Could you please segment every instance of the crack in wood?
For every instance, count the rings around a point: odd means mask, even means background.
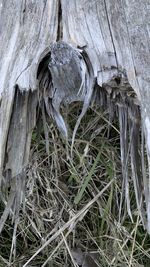
[[[62,19],[62,9],[61,0],[58,0],[58,21],[57,36],[56,41],[58,41],[62,39],[63,38],[63,34]]]
[[[111,25],[109,19],[110,21],[109,15],[107,9],[107,7],[106,0],[104,0],[105,9],[108,23],[109,31],[110,31],[110,35],[113,47],[116,60],[117,66],[119,67],[117,56],[115,45],[114,41],[113,38],[114,40],[111,28]]]

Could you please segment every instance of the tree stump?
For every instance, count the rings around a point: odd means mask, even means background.
[[[128,113],[135,119],[130,128],[131,140],[131,162],[137,203],[143,223],[150,233],[150,184],[149,179],[146,175],[143,160],[138,151],[140,143],[139,136],[139,130],[140,124],[145,137],[142,142],[143,150],[146,143],[148,163],[150,165],[150,77],[149,29],[150,7],[147,0],[118,1],[112,0],[79,0],[75,1],[59,0],[25,0],[0,0],[0,23],[1,27],[0,60],[0,173],[1,188],[11,186],[10,198],[7,203],[6,208],[0,222],[1,230],[11,207],[16,211],[22,200],[22,194],[24,190],[24,172],[28,163],[32,132],[36,124],[36,110],[39,103],[39,94],[43,100],[48,114],[53,116],[61,132],[67,139],[67,126],[60,113],[60,105],[77,100],[83,102],[83,109],[73,133],[73,141],[79,124],[91,101],[102,101],[105,89],[111,98],[118,88],[123,96],[130,95],[128,99],[132,99],[132,94],[136,95],[129,105],[130,100],[126,101],[126,106],[118,104],[120,129],[121,152],[123,179],[125,187],[128,212],[132,217],[128,197],[128,175],[125,167],[128,147],[126,130],[128,121]],[[146,215],[144,208],[146,202]],[[93,95],[96,89],[97,94]]]

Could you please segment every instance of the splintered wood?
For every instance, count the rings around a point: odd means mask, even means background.
[[[120,135],[121,155],[124,193],[128,212],[132,221],[132,212],[130,208],[130,202],[128,176],[128,164],[130,160],[137,204],[143,224],[150,233],[150,184],[144,161],[145,145],[149,167],[150,165],[150,80],[150,61],[149,44],[150,36],[149,32],[150,8],[147,0],[118,1],[114,0],[93,0],[89,1],[83,0],[78,1],[58,0],[47,1],[43,0],[28,1],[18,0],[11,1],[7,0],[0,0],[0,23],[1,27],[0,58],[0,177],[1,191],[9,185],[12,189],[6,205],[5,216],[1,219],[0,224],[4,224],[10,209],[18,214],[18,203],[21,203],[25,180],[24,171],[28,164],[32,131],[36,124],[36,111],[37,107],[41,108],[44,116],[44,112],[53,117],[64,138],[68,138],[67,124],[61,114],[60,109],[61,105],[67,105],[74,101],[83,101],[83,108],[75,127],[72,137],[72,146],[80,122],[91,102],[110,109],[110,115],[117,114],[120,127]],[[19,189],[22,194],[18,193],[17,182],[19,176]]]

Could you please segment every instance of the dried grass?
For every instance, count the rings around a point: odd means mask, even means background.
[[[122,168],[120,156],[120,131],[117,119],[113,119],[113,125],[109,118],[109,111],[102,112],[100,108],[90,108],[80,124],[75,140],[73,150],[73,158],[70,158],[71,142],[66,144],[62,139],[55,125],[48,121],[46,123],[49,141],[49,148],[47,151],[43,127],[39,127],[34,131],[32,139],[32,146],[30,156],[30,163],[27,171],[26,184],[25,204],[22,208],[16,234],[16,238],[13,242],[13,248],[11,252],[13,228],[10,218],[7,220],[0,238],[0,266],[25,267],[35,267],[46,266],[50,267],[61,266],[69,267],[74,266],[91,267],[98,266],[106,266],[123,267],[127,266],[140,267],[150,265],[150,251],[149,247],[150,239],[148,234],[143,228],[139,211],[136,206],[136,198],[134,194],[131,168],[129,168],[128,177],[130,195],[132,216],[132,222],[123,196],[124,193],[122,185]],[[69,106],[69,110],[64,115],[72,132],[76,123],[81,108],[78,102]],[[122,199],[121,210],[120,209],[120,199]],[[0,208],[2,214],[3,207]]]

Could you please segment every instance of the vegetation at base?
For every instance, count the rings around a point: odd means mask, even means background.
[[[133,222],[129,219],[124,199],[120,218],[119,214],[121,194],[123,194],[122,189],[122,180],[119,133],[117,118],[114,120],[113,125],[110,125],[107,111],[103,112],[100,108],[90,108],[82,120],[81,124],[77,132],[72,157],[70,152],[71,144],[71,135],[78,116],[81,110],[79,103],[75,103],[69,106],[69,110],[64,115],[65,119],[68,123],[70,138],[67,143],[62,139],[55,125],[50,121],[46,125],[49,136],[48,143],[46,146],[44,131],[39,120],[39,126],[35,129],[33,134],[31,151],[30,156],[30,164],[27,171],[26,183],[25,202],[22,206],[20,213],[20,218],[15,239],[16,245],[16,251],[13,250],[12,257],[10,262],[10,253],[12,244],[13,226],[9,218],[0,237],[0,267],[8,266],[21,267],[49,240],[51,240],[27,266],[32,267],[48,266],[49,267],[62,267],[81,266],[75,256],[75,250],[78,257],[83,256],[87,263],[84,262],[83,267],[101,266],[124,267],[128,266],[142,267],[146,267],[150,266],[150,237],[143,228],[136,205],[132,179],[129,179],[130,183],[131,208],[133,216]],[[108,188],[97,198],[96,197],[108,184],[111,180],[112,182]],[[2,203],[0,205],[0,212],[2,213],[4,207]],[[45,148],[49,146],[49,151]],[[93,260],[93,264],[89,262]],[[63,228],[68,223],[67,227]]]

